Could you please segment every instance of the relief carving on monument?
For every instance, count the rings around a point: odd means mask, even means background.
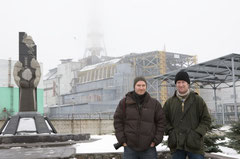
[[[13,73],[15,82],[19,88],[19,110],[20,112],[29,111],[37,111],[37,100],[36,89],[39,83],[41,75],[41,71],[40,66],[37,60],[36,59],[36,46],[32,38],[25,33],[20,33],[19,50],[20,50],[19,55],[19,59],[20,60],[15,63]]]

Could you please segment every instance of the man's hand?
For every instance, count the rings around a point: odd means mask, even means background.
[[[155,145],[155,143],[153,141],[150,146],[150,147],[154,147]]]
[[[124,148],[126,146],[128,145],[125,143],[123,143]]]

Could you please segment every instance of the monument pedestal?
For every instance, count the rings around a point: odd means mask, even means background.
[[[43,116],[36,112],[19,112],[18,114],[11,117],[6,120],[3,127],[0,130],[0,134],[5,135],[23,135],[45,134],[52,134],[57,133],[57,132],[53,126],[48,118]]]
[[[11,117],[6,120],[4,124],[0,130],[0,144],[24,143],[31,143],[56,142],[78,141],[89,140],[90,138],[90,134],[57,134],[57,132],[53,126],[48,118],[43,116],[36,112],[19,112],[18,114]]]

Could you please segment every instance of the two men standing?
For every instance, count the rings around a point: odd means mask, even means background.
[[[172,159],[184,159],[188,156],[189,159],[204,159],[204,153],[203,138],[210,126],[211,120],[206,103],[204,101],[198,94],[190,90],[190,80],[187,72],[181,72],[183,71],[177,73],[175,78],[176,90],[173,96],[168,99],[165,103],[163,109],[158,101],[154,99],[146,92],[147,82],[143,77],[136,77],[134,81],[134,91],[127,93],[125,98],[120,101],[114,116],[114,124],[115,132],[118,142],[124,146],[124,159],[156,159],[157,155],[155,146],[162,142],[164,129],[169,138],[168,139],[168,146],[172,154]]]

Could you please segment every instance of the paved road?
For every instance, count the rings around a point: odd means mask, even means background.
[[[52,142],[32,143],[22,143],[4,144],[0,144],[0,159],[74,159],[74,158],[76,154],[76,150],[74,146],[77,143],[81,143],[92,142],[96,140],[91,139],[90,140],[76,141],[56,142]]]
[[[61,159],[68,158],[66,159],[74,158],[76,151],[74,147],[72,146],[60,146],[56,147],[34,147],[30,148],[18,147],[14,147],[7,149],[0,149],[0,158],[3,159],[56,159],[63,158]]]

